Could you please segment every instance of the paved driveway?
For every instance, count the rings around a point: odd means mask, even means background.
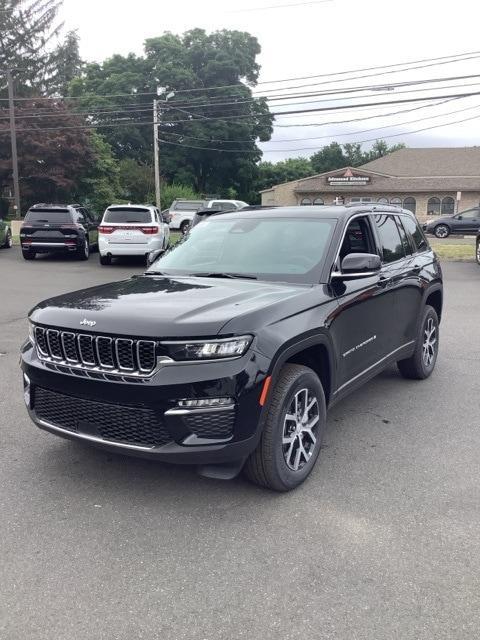
[[[473,640],[480,636],[480,330],[480,270],[474,263],[446,263],[446,308],[442,330],[441,352],[435,374],[426,382],[404,381],[392,367],[331,412],[324,450],[309,481],[292,494],[276,495],[250,485],[241,477],[230,484],[198,479],[193,471],[104,453],[39,431],[29,421],[24,410],[18,366],[18,347],[26,332],[25,312],[38,300],[55,293],[119,278],[143,270],[139,263],[100,268],[95,254],[88,263],[43,259],[27,264],[16,249],[0,253],[0,519],[0,639],[5,640],[237,640],[335,639],[344,640]]]

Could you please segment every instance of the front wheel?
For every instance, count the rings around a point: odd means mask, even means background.
[[[476,250],[476,260],[478,265],[480,266],[480,238],[478,241],[477,239]]]
[[[441,239],[446,238],[450,235],[450,230],[448,226],[444,224],[441,224],[436,226],[434,230],[434,234],[437,238]]]
[[[182,235],[186,235],[189,232],[191,224],[189,221],[186,220],[182,222],[180,226],[180,231]]]
[[[305,480],[312,470],[318,457],[326,421],[326,406],[325,397],[321,382],[313,370],[304,366],[293,364],[287,364],[282,368],[270,397],[267,415],[262,435],[256,450],[249,457],[245,466],[245,472],[248,478],[255,483],[273,490],[284,492],[294,489]]]
[[[432,373],[436,363],[438,353],[439,341],[439,322],[437,313],[433,307],[426,305],[420,327],[419,334],[417,338],[415,350],[411,357],[397,362],[398,367],[402,376],[408,379],[415,379],[419,380],[428,378]]]

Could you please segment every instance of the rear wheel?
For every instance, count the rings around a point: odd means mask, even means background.
[[[438,238],[442,239],[448,237],[450,234],[450,229],[447,225],[443,224],[440,224],[435,227],[434,231],[434,235]]]
[[[6,236],[4,244],[4,248],[11,248],[13,244],[12,235],[10,229],[7,229],[6,234]]]
[[[437,313],[433,307],[427,305],[425,309],[416,343],[415,351],[410,358],[396,362],[403,377],[418,380],[425,379],[431,375],[435,366],[438,353],[439,339],[439,322]]]
[[[79,260],[88,260],[90,252],[90,248],[88,238],[85,238],[83,243],[77,250],[77,256]]]
[[[477,241],[476,248],[476,260],[478,265],[480,265],[480,237]]]
[[[36,255],[37,254],[33,251],[22,251],[23,258],[26,260],[34,260]]]
[[[103,255],[105,256],[99,255],[99,260],[101,265],[106,266],[107,266],[111,265],[112,259],[110,255]]]
[[[189,221],[186,220],[182,222],[180,226],[180,232],[183,234],[181,235],[186,235],[188,232],[190,228],[191,224]]]
[[[323,389],[318,376],[310,369],[302,365],[288,364],[283,367],[270,397],[267,416],[263,432],[257,448],[249,457],[245,466],[245,473],[250,480],[259,485],[278,491],[289,491],[301,484],[311,472],[319,455],[326,419],[326,403]]]

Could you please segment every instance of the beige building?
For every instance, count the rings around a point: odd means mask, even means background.
[[[349,167],[274,186],[261,192],[263,205],[314,205],[357,202],[375,202],[397,204],[414,212],[421,221],[428,220],[431,216],[446,215],[480,205],[480,147],[463,148],[408,148],[400,150],[356,168]]]

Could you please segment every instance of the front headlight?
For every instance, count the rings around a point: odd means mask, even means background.
[[[209,360],[241,357],[248,349],[252,341],[252,336],[242,336],[233,338],[205,341],[198,341],[180,342],[174,341],[161,343],[167,347],[169,356],[176,361]]]

